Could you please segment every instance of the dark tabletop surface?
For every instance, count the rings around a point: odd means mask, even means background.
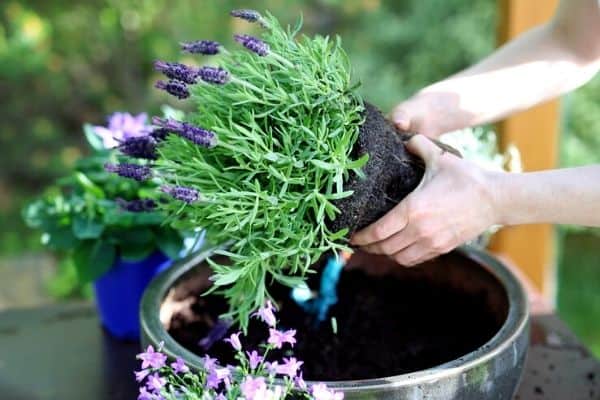
[[[136,399],[137,389],[132,372],[138,365],[134,356],[139,350],[139,344],[135,342],[124,343],[113,339],[99,327],[93,307],[87,304],[71,304],[24,310],[11,310],[0,313],[0,400],[123,400]],[[561,400],[600,399],[600,363],[592,357],[582,344],[556,316],[552,315],[532,316],[531,344],[521,385],[514,400],[539,400],[544,399]]]

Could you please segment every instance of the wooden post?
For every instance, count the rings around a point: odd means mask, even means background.
[[[552,101],[506,119],[498,124],[498,129],[500,144],[503,148],[513,143],[520,151],[525,171],[543,170],[556,167],[559,132],[559,101]],[[539,289],[547,300],[554,302],[555,286],[555,243],[554,230],[551,225],[531,225],[525,226],[504,228],[492,239],[491,250],[509,257],[532,281],[535,287]],[[558,0],[498,0],[500,9],[499,43],[504,43],[533,27],[547,21],[554,13]]]

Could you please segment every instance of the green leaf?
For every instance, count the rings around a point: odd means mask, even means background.
[[[106,197],[104,191],[87,177],[86,175],[79,171],[74,174],[78,182],[86,193],[93,195],[94,197],[102,199]]]
[[[79,280],[83,283],[92,281],[98,278],[111,268],[115,261],[116,257],[116,247],[110,243],[102,240],[88,240],[83,242],[75,250],[73,254],[73,261],[76,268]]]
[[[77,246],[79,241],[74,235],[70,226],[64,227],[56,227],[53,229],[46,232],[42,235],[42,244],[43,244],[54,250],[63,251],[67,251],[72,249]]]
[[[160,233],[156,233],[157,238],[156,243],[157,247],[167,256],[172,259],[176,259],[178,258],[183,247],[183,239],[177,231],[170,229],[166,230],[162,230]]]
[[[311,163],[317,167],[327,171],[334,171],[336,170],[336,166],[333,164],[324,162],[320,160],[315,159],[311,159],[310,162]]]
[[[91,218],[80,215],[74,217],[72,229],[74,234],[76,238],[81,239],[94,239],[99,238],[102,234],[104,230],[104,226],[99,222]]]
[[[347,168],[351,169],[355,169],[362,168],[368,162],[369,158],[369,155],[370,154],[366,153],[358,159],[352,161],[347,164]]]
[[[122,259],[129,262],[133,262],[142,260],[148,257],[151,253],[155,251],[155,247],[154,243],[149,243],[147,244],[125,244],[120,247],[120,255]]]
[[[92,125],[88,124],[84,124],[83,129],[87,140],[91,147],[95,150],[100,151],[105,149],[102,139],[97,133],[96,135],[95,129]]]

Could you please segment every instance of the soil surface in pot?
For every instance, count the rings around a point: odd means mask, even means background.
[[[503,320],[496,312],[490,311],[488,294],[486,290],[465,291],[431,279],[419,273],[404,272],[401,279],[388,276],[374,276],[357,269],[343,272],[339,283],[338,294],[339,300],[329,313],[337,321],[337,334],[333,330],[330,318],[318,326],[289,296],[290,289],[282,286],[273,286],[270,291],[278,302],[279,329],[296,329],[298,342],[293,350],[270,354],[270,360],[292,355],[304,362],[303,370],[305,379],[324,381],[381,378],[430,368],[458,358],[484,345],[501,327]],[[192,306],[173,314],[168,332],[181,344],[198,355],[206,354],[197,342],[205,336],[220,314],[228,310],[221,297],[213,295],[206,296],[196,293],[183,300]],[[242,335],[241,340],[245,349],[254,349],[269,336],[264,323],[254,319],[250,324],[247,336]],[[233,352],[228,343],[218,342],[207,352],[224,363],[234,363]],[[314,275],[311,287],[318,283]]]

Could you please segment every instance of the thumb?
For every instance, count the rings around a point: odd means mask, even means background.
[[[406,143],[406,146],[409,151],[423,159],[425,162],[427,167],[434,165],[438,158],[443,152],[436,144],[426,137],[420,134],[416,134],[409,139]]]

